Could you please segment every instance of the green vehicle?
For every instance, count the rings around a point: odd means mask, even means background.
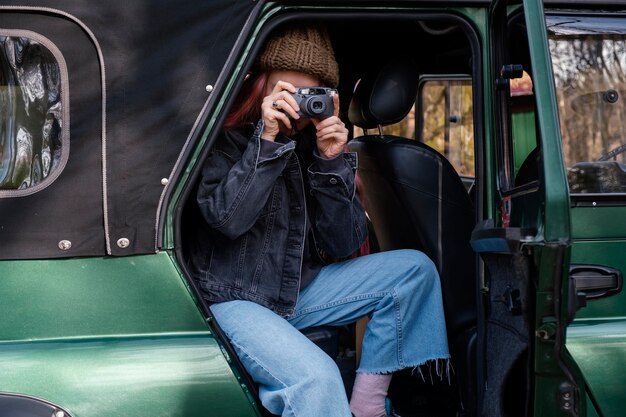
[[[419,373],[401,372],[395,375],[389,392],[399,415],[445,417],[622,417],[626,408],[626,295],[622,291],[626,254],[626,1],[481,0],[313,1],[217,0],[169,2],[165,0],[101,1],[0,0],[0,335],[0,417],[210,416],[221,417],[268,416],[258,401],[256,390],[187,273],[192,234],[203,226],[194,203],[201,166],[263,42],[274,29],[288,22],[316,21],[329,27],[340,68],[341,115],[353,132],[349,147],[358,154],[362,196],[370,221],[370,250],[419,248],[435,261],[441,276],[453,372],[444,382]],[[359,326],[309,329],[305,333],[336,359],[349,390],[358,357]],[[377,93],[388,99],[394,109],[378,108]]]

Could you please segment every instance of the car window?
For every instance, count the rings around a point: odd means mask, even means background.
[[[473,178],[475,174],[474,157],[474,134],[471,79],[467,77],[458,77],[447,79],[426,77],[421,78],[418,96],[419,140],[437,150],[447,158],[460,176]]]
[[[534,103],[533,86],[531,78],[527,71],[523,71],[522,78],[515,78],[510,80],[511,126],[511,130],[513,161],[513,168],[516,177],[520,170],[531,154],[531,152],[537,148]]]
[[[65,164],[69,150],[67,135],[68,122],[67,71],[61,54],[50,41],[32,32],[0,31],[0,196],[15,196],[35,192],[57,177]]]
[[[463,180],[466,187],[470,188],[473,183],[475,175],[473,111],[471,78],[467,76],[452,76],[451,78],[438,76],[421,76],[416,103],[404,119],[395,124],[384,126],[386,134],[419,140],[436,150],[447,158]],[[354,135],[358,135],[356,127]]]
[[[626,78],[624,70],[626,66],[626,19],[622,18],[555,16],[548,16],[550,46],[560,118],[564,157],[568,171],[568,180],[571,193],[626,193]]]

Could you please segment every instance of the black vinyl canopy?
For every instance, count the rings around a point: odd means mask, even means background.
[[[236,40],[255,4],[252,0],[169,1],[161,0],[54,1],[22,0],[18,1],[0,1],[0,38],[21,33],[27,38],[33,37],[57,52],[62,59],[60,85],[66,97],[63,108],[66,113],[58,124],[66,136],[67,144],[57,148],[68,160],[56,167],[56,177],[51,176],[29,190],[0,189],[0,259],[26,259],[77,256],[124,255],[155,252],[156,246],[157,209],[164,187],[179,154],[208,97],[206,86],[215,82]],[[14,48],[5,53],[7,62],[14,60]],[[42,71],[44,83],[52,71]],[[37,104],[37,97],[31,100],[32,107]],[[16,72],[25,71],[14,64]],[[10,133],[3,140],[10,142]],[[42,65],[30,64],[41,69]]]

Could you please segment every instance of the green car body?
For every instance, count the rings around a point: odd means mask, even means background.
[[[17,182],[0,181],[0,416],[48,416],[60,412],[72,417],[137,416],[265,416],[254,387],[204,305],[185,269],[185,221],[198,172],[228,109],[266,34],[279,23],[300,16],[334,22],[371,23],[370,18],[453,22],[464,29],[473,62],[467,76],[472,79],[474,116],[473,126],[477,219],[472,245],[482,263],[477,272],[476,297],[479,302],[478,349],[470,359],[478,371],[473,378],[475,408],[459,416],[621,417],[626,406],[626,299],[620,277],[626,267],[626,190],[572,192],[563,136],[562,88],[555,76],[551,47],[561,34],[546,28],[561,16],[626,18],[624,2],[518,2],[401,0],[393,2],[358,1],[190,2],[167,10],[167,1],[145,1],[132,7],[115,1],[116,12],[78,2],[65,8],[47,1],[0,3],[0,35],[27,38],[39,26],[52,46],[68,39],[83,39],[85,54],[76,63],[62,45],[54,56],[66,55],[70,106],[64,114],[64,127],[76,120],[76,137],[63,169],[24,192]],[[168,14],[192,15],[192,2],[206,18],[205,28],[199,16],[194,23],[199,28],[177,47],[168,35],[181,26],[164,26],[163,35],[141,49],[137,59],[122,37],[159,33],[140,22],[168,22]],[[498,70],[511,61],[517,47],[525,50],[532,69],[533,103],[529,112],[510,109],[510,77]],[[487,342],[497,310],[509,302],[521,302],[521,313],[513,313],[514,305],[501,310],[513,318],[500,321],[502,326],[522,326],[530,336],[519,349],[523,364]],[[168,89],[153,90],[149,71],[129,82],[123,74],[135,59],[144,61],[159,74],[169,74],[168,65],[191,68],[165,80]],[[541,151],[536,179],[518,186],[512,178],[537,143]],[[522,280],[520,297],[501,300],[495,283],[501,278]],[[158,119],[162,131],[176,125],[178,136],[160,158],[171,138],[149,124]],[[193,93],[178,90],[179,77],[190,79],[199,74],[188,86]],[[80,87],[95,79],[102,83],[78,97]],[[525,45],[503,40],[512,33],[522,33]],[[499,376],[492,365],[505,362],[511,371]],[[41,204],[34,199],[57,192],[57,196]],[[71,175],[75,179],[65,188],[54,188]],[[99,119],[79,115],[95,108]],[[131,126],[134,115],[141,115],[142,126]],[[175,63],[159,59],[175,57],[177,48],[182,50]],[[107,61],[122,49],[125,55],[117,61]],[[85,163],[73,163],[76,154],[85,156]],[[169,93],[184,98],[169,103]],[[116,39],[116,25],[124,30]]]
[[[122,413],[129,415],[205,415],[209,409],[213,415],[255,415],[249,396],[231,369],[228,358],[209,329],[172,259],[163,251],[159,254],[116,258],[93,258],[47,261],[23,261],[11,263],[2,274],[5,278],[2,293],[2,316],[12,320],[3,320],[2,367],[4,391],[24,393],[59,404],[76,415],[108,415]]]

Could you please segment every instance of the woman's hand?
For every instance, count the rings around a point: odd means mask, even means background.
[[[262,114],[262,118],[264,122],[264,129],[261,136],[264,139],[274,141],[280,130],[281,123],[288,129],[292,129],[292,123],[290,117],[296,120],[301,117],[296,112],[300,110],[297,103],[290,93],[295,93],[296,89],[292,84],[282,81],[278,81],[270,94],[264,98],[261,106]]]
[[[343,153],[345,145],[348,140],[348,130],[345,125],[338,116],[339,112],[339,98],[337,94],[333,95],[334,110],[334,115],[324,119],[312,119],[316,128],[317,144],[318,150],[322,156],[331,159]]]

